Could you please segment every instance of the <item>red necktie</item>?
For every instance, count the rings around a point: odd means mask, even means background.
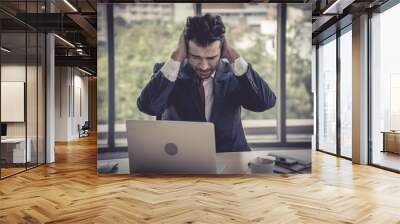
[[[200,79],[199,86],[199,91],[201,99],[202,112],[205,113],[205,92],[203,84],[204,80],[202,79]]]

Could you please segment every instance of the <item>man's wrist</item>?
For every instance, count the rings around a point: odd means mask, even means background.
[[[163,72],[164,77],[166,77],[169,81],[174,82],[177,78],[178,75],[181,62],[180,61],[176,61],[172,58],[167,61],[166,62],[161,69],[162,74]]]
[[[238,57],[231,65],[233,69],[234,74],[239,77],[245,74],[248,68],[248,64],[242,57]]]

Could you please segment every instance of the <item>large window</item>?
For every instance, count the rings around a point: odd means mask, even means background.
[[[138,119],[142,120],[154,118],[139,111],[137,107],[136,100],[140,93],[151,77],[153,67],[155,63],[159,63],[167,60],[174,49],[178,45],[179,36],[182,32],[187,17],[195,15],[194,4],[158,3],[145,3],[131,4],[121,3],[112,5],[114,17],[107,21],[107,12],[106,4],[98,4],[98,11],[99,31],[98,66],[98,141],[99,147],[104,147],[107,142],[107,129],[109,103],[108,96],[109,84],[108,77],[107,44],[110,44],[107,38],[107,23],[112,21],[114,26],[115,80],[115,131],[114,136],[115,146],[120,148],[127,147],[126,130],[125,123],[127,119]]]
[[[336,68],[336,36],[333,36],[319,46],[318,51],[318,91],[318,112],[319,116],[318,121],[318,149],[332,153],[336,153],[336,90],[336,75],[337,77]]]
[[[155,3],[140,3],[138,4],[114,4],[114,19],[115,73],[115,84],[116,88],[115,97],[115,109],[116,123],[125,126],[126,119],[153,119],[155,118],[139,111],[136,103],[136,99],[150,79],[153,69],[154,64],[166,61],[172,52],[176,47],[187,16],[194,16],[194,11],[193,4]],[[179,14],[173,13],[178,11]],[[120,129],[117,125],[116,129]]]
[[[312,29],[311,18],[311,4],[288,4],[287,10],[286,45],[286,115],[287,141],[292,142],[299,142],[303,141],[310,142],[313,129],[313,99],[311,91],[311,51],[312,47],[311,42]]]
[[[216,14],[221,16],[226,27],[227,33],[227,37],[244,59],[251,63],[253,67],[267,82],[273,91],[277,93],[277,4],[259,4],[237,3],[222,4],[210,3],[204,3],[202,6],[202,13]],[[249,143],[255,143],[273,141],[278,141],[277,126],[277,105],[275,107],[263,113],[257,113],[243,109],[241,113],[243,125],[245,130],[247,139]]]
[[[400,3],[382,13],[374,15],[371,20],[372,26],[372,36],[371,63],[372,67],[371,80],[371,117],[372,163],[398,170],[400,170],[400,156],[389,151],[400,147],[400,114],[400,64],[398,58],[398,54],[400,51],[399,39],[400,41],[400,33],[396,28],[400,19]],[[388,139],[384,140],[383,132],[389,132]]]
[[[317,50],[317,76],[318,84],[317,94],[318,104],[317,108],[318,114],[318,124],[317,141],[319,150],[334,154],[346,158],[351,159],[352,155],[352,74],[352,26],[351,24],[336,32],[340,35],[333,35],[319,43]]]

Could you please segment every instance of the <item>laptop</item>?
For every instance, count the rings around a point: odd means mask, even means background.
[[[128,147],[130,174],[146,174],[150,173],[155,174],[216,174],[216,155],[215,144],[214,127],[213,123],[207,122],[198,122],[139,120],[126,120],[127,131]]]

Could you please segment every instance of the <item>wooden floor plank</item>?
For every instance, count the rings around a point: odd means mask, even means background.
[[[56,144],[56,163],[42,166],[0,181],[0,223],[400,223],[400,175],[369,166],[354,165],[350,161],[341,159],[319,152],[313,152],[313,165],[312,174],[255,176],[156,176],[96,175],[96,138],[92,136],[81,140]]]

